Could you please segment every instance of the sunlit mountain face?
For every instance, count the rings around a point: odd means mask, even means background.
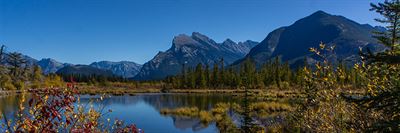
[[[208,65],[211,66],[215,63],[220,63],[221,59],[224,65],[230,64],[239,59],[244,57],[258,42],[250,41],[241,42],[237,43],[227,38],[223,43],[218,43],[206,36],[197,32],[193,32],[191,36],[183,34],[177,36],[173,39],[171,48],[164,52],[160,52],[151,60],[143,65],[142,69],[134,79],[139,80],[156,80],[162,79],[168,76],[171,76],[179,74],[184,66],[187,67],[194,67],[198,64]]]

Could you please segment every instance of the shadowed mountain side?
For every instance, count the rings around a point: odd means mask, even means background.
[[[297,21],[290,26],[279,28],[270,33],[262,42],[253,48],[245,58],[251,58],[258,66],[275,57],[279,56],[284,61],[288,61],[291,65],[302,64],[300,62],[306,58],[314,58],[309,60],[316,60],[308,50],[312,47],[319,47],[321,41],[329,46],[335,45],[335,49],[333,57],[337,60],[345,60],[353,63],[357,61],[359,50],[359,48],[364,49],[368,47],[373,49],[375,51],[381,51],[386,48],[382,45],[378,45],[376,39],[373,38],[372,31],[380,31],[385,30],[380,27],[373,27],[367,24],[360,24],[344,17],[329,14],[322,11],[317,11],[311,15]],[[240,59],[232,65],[236,65],[242,63],[244,59]]]

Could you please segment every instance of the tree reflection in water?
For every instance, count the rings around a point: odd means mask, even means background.
[[[113,110],[113,114],[112,118],[118,117],[125,120],[134,120],[138,125],[142,123],[142,127],[146,132],[146,128],[153,128],[155,125],[149,118],[160,120],[165,117],[170,118],[169,122],[172,122],[172,126],[180,130],[174,130],[169,127],[160,127],[158,128],[169,129],[166,131],[187,131],[187,128],[193,132],[198,131],[210,131],[210,126],[212,129],[217,128],[219,132],[230,132],[228,133],[243,132],[249,130],[266,130],[260,127],[276,128],[280,126],[284,121],[284,117],[286,112],[290,111],[290,106],[286,103],[254,100],[252,95],[231,96],[233,94],[138,94],[134,96],[125,95],[123,96],[112,96],[104,99],[99,103],[94,102],[94,106],[102,106],[107,107]],[[18,96],[10,96],[6,97],[0,98],[0,110],[7,112],[14,112],[18,107]],[[99,96],[94,96],[85,95],[81,96],[81,103],[87,103],[91,101],[95,101],[101,97]],[[143,113],[151,116],[144,116],[140,118],[140,121],[136,119],[139,116],[144,112],[140,110],[150,111],[153,110],[160,114],[147,113]],[[170,124],[161,123],[157,123],[157,126],[165,126]],[[144,109],[143,106],[138,107],[138,105],[144,105],[144,104],[151,108],[150,110],[148,108]],[[152,126],[147,127],[149,120]],[[138,114],[137,115],[127,114],[128,113]],[[192,111],[187,111],[187,109],[192,109]],[[163,116],[154,116],[161,114]],[[242,123],[250,123],[250,126],[247,124]],[[177,112],[180,108],[181,112]],[[243,102],[244,99],[247,103]]]

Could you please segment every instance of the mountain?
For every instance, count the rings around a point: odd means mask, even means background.
[[[113,74],[115,76],[120,76],[126,78],[131,78],[135,76],[139,71],[140,70],[142,65],[132,62],[125,61],[115,62],[105,61],[102,61],[98,62],[94,62],[87,66],[89,66],[95,68],[106,70],[110,70]],[[43,74],[46,74],[55,73],[59,70],[67,66],[75,66],[72,64],[66,63],[62,63],[50,58],[44,58],[40,60],[39,61],[29,56],[22,54],[21,53],[22,58],[27,62],[28,66],[32,66],[37,65],[42,69]],[[4,61],[0,62],[1,64],[5,65],[9,65],[5,60],[7,60],[9,56],[4,56],[4,60]],[[84,68],[83,65],[79,65],[75,68]],[[67,68],[70,69],[72,68]]]
[[[27,55],[21,54],[22,59],[23,59],[27,62],[25,63],[29,66],[32,66],[36,64],[37,62],[37,60]],[[5,52],[6,56],[3,56],[3,59],[0,63],[3,65],[9,65],[7,62],[8,59],[9,61],[9,57],[6,55],[10,53],[6,53]]]
[[[170,75],[177,75],[181,70],[184,63],[188,67],[193,67],[199,63],[211,65],[219,61],[223,58],[225,65],[233,62],[238,59],[243,58],[249,51],[253,47],[259,43],[252,41],[248,41],[237,43],[227,38],[223,43],[217,43],[213,40],[208,37],[197,32],[193,32],[191,36],[183,34],[174,37],[171,48],[164,52],[159,52],[153,59],[148,62],[144,64],[138,75],[136,75],[134,79],[139,80],[147,80],[162,79]]]
[[[109,70],[105,70],[89,66],[90,65],[72,65],[70,66],[66,66],[58,70],[56,73],[62,75],[69,75],[78,74],[82,76],[88,76],[92,75],[103,76],[109,77],[116,76]]]
[[[99,62],[95,62],[90,64],[90,66],[101,69],[108,70],[112,71],[115,75],[121,76],[125,78],[131,78],[135,76],[140,70],[142,66],[143,65],[138,64],[134,62],[123,61],[119,62],[101,61]]]
[[[39,61],[27,55],[21,54],[22,57],[26,62],[28,66],[32,66],[36,65],[40,66],[44,74],[54,73],[59,69],[67,65],[72,65],[70,64],[66,64],[60,63],[53,59],[49,58],[45,58]],[[1,62],[0,63],[4,65],[9,65],[6,60],[8,60],[9,57],[8,56],[4,56],[4,60]],[[8,52],[7,54],[9,54]]]
[[[289,26],[279,28],[269,33],[265,39],[252,49],[250,51],[245,58],[251,58],[259,65],[272,58],[279,56],[283,61],[287,61],[292,64],[297,64],[305,58],[313,58],[308,50],[310,47],[318,47],[321,42],[323,42],[329,46],[335,45],[335,50],[334,55],[337,60],[344,60],[353,59],[358,56],[359,48],[364,48],[368,47],[376,51],[380,51],[386,48],[382,45],[377,45],[377,40],[373,38],[372,32],[385,30],[381,27],[373,27],[367,24],[361,24],[341,16],[332,15],[322,11],[317,11],[311,15],[297,21],[293,24]],[[237,64],[243,61],[242,59],[233,64]]]
[[[28,66],[32,66],[36,64],[38,60],[35,59],[31,57],[26,55],[22,55],[26,62],[27,62]]]
[[[89,66],[100,69],[107,70],[111,70],[114,75],[121,76],[126,78],[130,78],[135,76],[139,71],[141,67],[141,65],[133,62],[123,61],[119,62],[99,61],[101,62],[95,62],[90,64]],[[66,66],[73,66],[73,64],[63,63],[61,63],[53,59],[49,58],[45,58],[41,60],[36,62],[35,64],[39,65],[41,67],[44,74],[54,73]]]
[[[44,58],[39,61],[35,63],[40,66],[44,74],[55,73],[60,69],[66,66],[71,66],[72,64],[65,63],[61,63],[53,59],[49,58]]]

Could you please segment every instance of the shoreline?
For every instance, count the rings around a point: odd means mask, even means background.
[[[0,93],[0,97],[3,96],[7,96],[17,94],[19,94],[25,91],[19,90],[1,90]]]
[[[223,94],[240,95],[244,94],[246,90],[242,89],[172,89],[168,90],[158,89],[137,89],[115,88],[79,88],[78,86],[78,93],[81,95],[98,95],[107,94],[111,95],[118,96],[128,95],[133,96],[137,94],[145,94],[143,93],[152,94]],[[268,89],[249,89],[248,92],[253,96],[257,96],[275,98],[296,98],[303,97],[307,94],[303,91],[286,89],[282,90]],[[9,90],[7,91],[0,91],[0,97],[23,93],[24,92],[33,92],[29,90]],[[349,94],[353,94],[357,95],[363,92],[357,91],[350,91],[345,93]]]

